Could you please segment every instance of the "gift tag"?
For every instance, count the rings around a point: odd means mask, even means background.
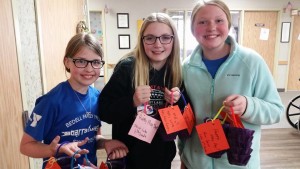
[[[182,114],[181,113],[180,109],[179,109],[178,105],[174,105],[176,106],[171,106],[166,108],[160,109],[158,110],[163,124],[167,134],[169,134],[185,129],[187,129],[187,125]]]
[[[208,154],[224,150],[229,149],[229,145],[228,143],[221,124],[220,120],[216,119],[202,124],[197,125],[196,128],[200,141],[205,152],[205,154]]]
[[[50,157],[45,167],[45,169],[61,169],[61,168],[54,157]]]
[[[138,112],[135,120],[128,134],[133,136],[141,140],[146,142],[151,143],[152,140],[161,122],[158,120],[149,116],[144,113]]]
[[[195,124],[195,117],[192,109],[189,103],[188,104],[185,108],[184,110],[183,117],[187,125],[187,129],[190,135],[192,131]]]
[[[100,169],[109,169],[107,165],[103,162],[101,162],[101,164],[99,168]]]

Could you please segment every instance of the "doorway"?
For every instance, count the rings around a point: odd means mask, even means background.
[[[289,63],[288,86],[287,87],[288,90],[300,90],[300,59],[299,54],[300,56],[300,16],[293,16],[293,27],[292,29],[293,31],[291,35],[291,49]]]
[[[245,11],[244,14],[243,35],[243,39],[242,41],[244,46],[251,48],[258,52],[264,59],[274,77],[275,50],[276,36],[277,29],[277,25],[278,11]]]

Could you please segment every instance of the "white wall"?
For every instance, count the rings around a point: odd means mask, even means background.
[[[19,49],[18,56],[19,55],[20,79],[20,81],[22,88],[23,110],[27,110],[31,115],[35,102],[38,97],[42,95],[42,86],[40,68],[39,57],[37,33],[36,24],[35,11],[34,0],[17,0],[13,3],[13,7],[17,14],[14,17],[16,24],[15,23],[16,31],[16,36],[21,37],[17,40],[17,44]],[[42,165],[42,160],[30,158],[30,169],[40,169]],[[28,168],[26,165],[24,168]]]
[[[146,0],[128,0],[124,1],[118,0],[88,0],[88,4],[89,10],[98,10],[103,11],[106,4],[108,8],[108,13],[104,14],[104,19],[106,34],[105,56],[106,63],[111,64],[116,64],[121,57],[131,50],[118,50],[118,34],[130,34],[131,49],[133,49],[137,41],[137,20],[144,18],[149,14],[153,12],[162,12],[166,9],[192,9],[197,0],[154,0],[150,1]],[[286,6],[289,1],[285,0],[224,0],[227,4],[231,10],[276,10],[281,11]],[[275,69],[274,76],[278,88],[285,88],[287,79],[287,65],[278,65]],[[289,55],[290,43],[282,43],[278,42],[277,45],[276,52],[275,61],[288,61]],[[116,13],[129,13],[129,29],[118,29],[117,24]],[[282,12],[282,16],[280,17],[278,30],[282,29],[280,28],[281,22],[290,22],[291,18],[290,15]],[[300,8],[300,0],[293,0],[295,1],[290,1],[295,8]],[[109,78],[112,70],[106,70],[108,76]]]

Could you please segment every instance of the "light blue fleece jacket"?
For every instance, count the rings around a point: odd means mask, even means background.
[[[203,123],[203,120],[206,116],[212,118],[217,113],[226,97],[233,94],[237,94],[245,96],[247,100],[247,107],[245,113],[240,117],[245,127],[245,128],[255,130],[252,146],[253,151],[250,160],[246,166],[229,165],[226,152],[220,159],[215,159],[205,155],[195,128],[192,133],[191,138],[178,141],[179,151],[182,160],[188,169],[232,169],[239,168],[260,169],[260,157],[259,153],[260,149],[261,129],[261,125],[273,124],[279,122],[281,115],[284,111],[284,107],[281,100],[271,74],[267,65],[261,56],[253,50],[240,46],[229,36],[226,41],[231,47],[230,55],[226,61],[219,67],[214,80],[211,76],[202,60],[202,52],[200,46],[196,47],[192,54],[183,61],[183,75],[184,83],[192,104],[196,119],[196,125]]]

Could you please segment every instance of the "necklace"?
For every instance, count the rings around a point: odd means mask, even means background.
[[[90,107],[90,111],[88,112],[84,105],[77,94],[76,91],[73,90],[74,93],[79,101],[86,112],[87,114],[91,113],[91,99],[89,95]]]

